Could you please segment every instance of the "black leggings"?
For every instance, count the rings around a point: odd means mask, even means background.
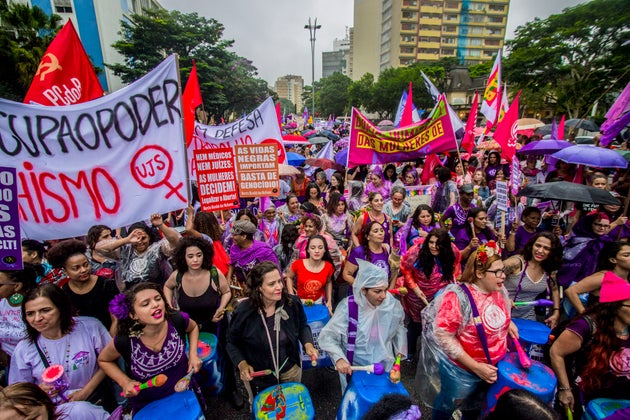
[[[407,326],[408,353],[410,355],[416,358],[417,348],[417,343],[418,339],[421,335],[422,331],[422,326],[421,322],[415,322],[410,319]]]

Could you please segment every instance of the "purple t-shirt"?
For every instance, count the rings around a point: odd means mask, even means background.
[[[452,219],[452,228],[460,228],[466,225],[469,212],[469,210],[464,210],[461,206],[459,202],[453,205],[448,207],[443,214],[442,218],[443,220]],[[470,209],[475,207],[473,203],[471,203]]]
[[[246,249],[242,249],[236,245],[232,245],[230,249],[230,263],[234,268],[234,272],[239,282],[244,283],[248,274],[254,266],[264,261],[271,261],[277,266],[279,266],[278,260],[272,248],[266,243],[254,240],[251,246]]]
[[[526,244],[537,232],[531,233],[526,230],[523,226],[519,226],[516,231],[515,236],[515,252],[519,253],[518,252],[523,249]]]
[[[371,253],[369,262],[386,271],[388,279],[390,275],[389,259],[389,255],[387,251],[383,245],[382,253]],[[357,259],[367,260],[365,250],[363,246],[358,246],[360,247],[353,248],[348,257],[348,262],[358,266]]]

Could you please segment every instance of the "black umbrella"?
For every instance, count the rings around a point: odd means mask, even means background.
[[[599,204],[620,205],[620,202],[607,191],[584,185],[570,182],[560,181],[540,184],[527,185],[518,195],[534,198],[548,199]]]
[[[587,119],[570,119],[565,122],[565,127],[573,127],[577,129],[581,129],[592,132],[598,132],[600,128],[596,123],[591,120]]]

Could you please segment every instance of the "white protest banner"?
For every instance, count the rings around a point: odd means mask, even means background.
[[[521,168],[519,160],[517,158],[513,158],[511,165],[511,174],[510,178],[511,192],[515,197],[518,193],[523,179],[523,174]]]
[[[507,182],[501,181],[496,181],[496,189],[497,205],[497,209],[502,211],[507,212],[509,207],[508,188]]]
[[[183,139],[181,105],[175,56],[170,56],[149,73],[134,83],[109,95],[84,103],[60,107],[29,105],[0,99],[0,160],[14,164],[17,170],[19,214],[21,223],[22,236],[40,240],[83,236],[93,224],[103,224],[113,228],[149,218],[151,213],[164,213],[185,207],[188,203],[186,180],[186,157]]]
[[[15,168],[5,167],[0,167],[0,270],[19,270],[23,268],[18,209],[17,178]]]
[[[409,204],[411,208],[411,213],[413,213],[417,207],[421,204],[426,204],[430,206],[432,198],[433,190],[433,185],[420,185],[418,186],[405,187],[407,194],[406,200]]]
[[[195,159],[199,197],[202,211],[209,212],[239,207],[239,201],[235,170],[234,165],[234,153],[232,147],[222,147],[217,149],[201,150],[195,150]]]
[[[235,151],[235,161],[238,177],[240,197],[250,197],[279,196],[280,190],[278,168],[277,145],[273,144],[262,144],[258,145],[237,145],[234,147]]]
[[[195,178],[194,150],[210,149],[220,147],[233,147],[240,144],[278,144],[279,163],[285,163],[286,156],[274,103],[270,96],[256,109],[242,118],[226,125],[210,126],[196,123],[193,136],[188,148],[189,167],[191,178]]]

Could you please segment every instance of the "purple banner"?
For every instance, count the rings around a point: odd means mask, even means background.
[[[22,261],[20,227],[18,213],[17,180],[16,177],[16,168],[0,167],[0,270],[19,270],[23,268]]]

